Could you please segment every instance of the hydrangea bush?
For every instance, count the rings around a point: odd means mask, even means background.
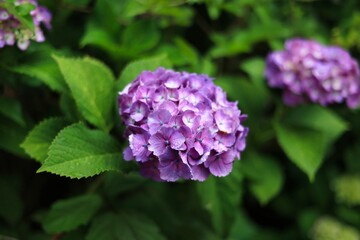
[[[342,240],[358,239],[360,234],[360,193],[360,153],[359,68],[360,46],[359,42],[360,0],[301,1],[179,0],[80,0],[0,0],[0,239],[68,240],[72,239],[181,240],[277,240],[281,239]]]
[[[236,102],[229,102],[224,91],[219,87],[215,86],[211,78],[207,76],[158,68],[155,72],[144,71],[119,94],[119,112],[126,126],[126,136],[129,140],[130,146],[124,151],[124,159],[129,160],[135,159],[140,166],[142,175],[160,181],[175,181],[181,178],[202,181],[206,180],[210,174],[220,177],[228,175],[231,171],[235,157],[240,159],[240,152],[245,149],[245,141],[248,131],[242,124],[246,117],[238,108]]]
[[[286,105],[297,105],[306,101],[318,103],[324,106],[335,103],[346,102],[347,106],[351,108],[357,107],[360,102],[360,87],[359,68],[356,60],[352,58],[348,52],[337,46],[325,46],[313,40],[297,39],[291,39],[286,41],[284,51],[279,51],[271,53],[267,58],[266,77],[270,87],[279,88],[283,89],[283,98]]]
[[[36,0],[17,0],[12,3],[1,3],[5,1],[0,1],[0,49],[7,45],[11,46],[16,43],[20,50],[26,50],[29,46],[31,40],[38,42],[45,42],[45,37],[41,27],[43,23],[47,29],[51,29],[51,13],[47,9],[47,8],[39,5]],[[27,14],[31,16],[32,21],[32,25],[25,25],[23,19],[29,16],[17,16],[11,13],[17,8],[20,9],[24,6],[32,10]]]

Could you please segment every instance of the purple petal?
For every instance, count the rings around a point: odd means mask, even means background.
[[[200,124],[200,116],[196,115],[194,112],[190,111],[186,111],[183,115],[182,119],[184,124],[191,129],[194,130],[198,128]]]
[[[164,109],[162,109],[149,114],[148,119],[149,132],[150,134],[154,134],[162,127],[166,125],[169,121],[171,117],[171,115],[169,111]]]
[[[163,181],[160,177],[160,172],[158,168],[158,161],[154,159],[143,163],[139,163],[140,169],[140,174],[144,177],[152,179],[159,182]]]
[[[133,160],[134,158],[134,156],[130,147],[126,147],[123,153],[123,156],[124,160],[129,161]]]
[[[212,174],[219,177],[227,176],[231,171],[232,169],[234,158],[234,154],[232,151],[228,151],[221,154],[214,156],[209,157],[208,161],[205,162],[205,166],[207,166]]]
[[[179,132],[174,132],[171,136],[169,140],[170,142],[171,148],[176,150],[180,150],[185,141],[185,137]]]
[[[172,77],[168,79],[164,84],[167,88],[174,89],[175,89],[179,88],[182,83],[182,79],[178,77]]]
[[[165,152],[166,146],[165,140],[162,134],[160,133],[156,133],[156,134],[151,136],[149,140],[150,146],[147,148],[155,154],[153,155],[159,156]]]
[[[227,133],[231,133],[233,130],[233,120],[231,117],[224,113],[224,111],[220,110],[215,113],[215,120],[216,124],[220,131]]]
[[[138,122],[145,118],[147,116],[149,112],[149,108],[148,108],[147,104],[144,103],[140,101],[137,101],[131,106],[130,111],[130,116],[134,121]]]
[[[179,155],[172,150],[168,149],[164,154],[159,157],[160,161],[159,167],[160,175],[161,179],[171,182],[176,181],[181,178],[187,179],[191,179],[192,177],[191,170],[189,166],[183,163]]]
[[[172,116],[173,116],[177,115],[178,111],[178,107],[177,106],[174,102],[170,101],[164,101],[158,108],[159,110],[164,109],[168,111],[171,115]]]
[[[201,143],[197,141],[194,143],[194,147],[196,151],[197,151],[199,155],[202,155],[204,152],[204,148],[203,148]]]
[[[135,156],[137,161],[143,162],[147,161],[149,156],[151,153],[152,152],[148,151],[148,136],[141,134],[133,134],[129,136],[130,147],[134,156]]]
[[[206,180],[210,174],[209,170],[202,165],[196,165],[191,167],[192,175],[193,175],[192,180],[197,180],[202,182]]]

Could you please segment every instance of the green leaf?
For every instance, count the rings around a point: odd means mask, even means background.
[[[12,120],[21,126],[25,126],[26,125],[22,112],[22,108],[20,102],[14,99],[6,98],[0,96],[0,113]]]
[[[82,124],[73,124],[60,132],[54,140],[49,148],[48,157],[38,171],[39,172],[48,172],[72,178],[76,178],[89,177],[100,173],[104,171],[113,170],[120,170],[120,166],[122,162],[121,146],[116,140],[107,134],[99,130],[91,130],[87,128]]]
[[[342,133],[348,129],[348,124],[335,113],[329,109],[321,106],[311,105],[313,106],[300,106],[296,108],[290,110],[286,115],[285,121],[289,124],[293,125],[306,127],[314,129],[322,132],[328,138],[328,142],[330,143],[337,139]]]
[[[95,46],[106,51],[106,52],[112,56],[122,55],[123,50],[119,48],[121,48],[120,44],[117,43],[106,29],[98,25],[99,24],[93,21],[89,21],[87,25],[85,33],[82,38],[80,42],[80,47],[84,47],[88,45]]]
[[[87,236],[86,235],[86,240],[110,239],[113,240],[162,240],[166,238],[161,234],[159,229],[152,220],[142,215],[134,213],[127,213],[123,212],[119,214],[111,213],[107,213],[95,219],[92,224],[89,232]]]
[[[24,3],[21,4],[15,7],[17,11],[18,14],[22,16],[30,15],[30,12],[36,8],[34,4],[24,2]]]
[[[294,162],[300,169],[306,173],[311,181],[313,181],[317,170],[320,167],[326,152],[327,143],[326,137],[319,131],[306,128],[301,128],[289,127],[285,125],[275,124],[275,128],[277,136],[278,141],[280,145],[290,160]]]
[[[350,206],[355,206],[360,205],[360,175],[345,175],[335,179],[333,186],[335,192],[336,198],[336,200],[340,203],[344,203]]]
[[[66,84],[56,63],[49,55],[50,48],[45,50],[36,52],[34,54],[30,54],[27,58],[27,62],[14,66],[10,67],[9,70],[18,73],[31,77],[35,78],[41,81],[54,91],[61,92],[65,92],[68,90]]]
[[[156,22],[152,20],[147,19],[145,20],[139,20],[135,21],[128,26],[123,33],[122,44],[126,49],[136,55],[140,53],[150,49],[156,46],[159,41],[161,36],[157,26]]]
[[[112,112],[115,101],[114,78],[109,68],[100,62],[94,59],[88,57],[80,59],[68,58],[54,56],[54,58],[57,62],[64,77],[66,82],[70,88],[71,92],[80,111],[86,120],[98,127],[106,131],[111,130],[113,123]]]
[[[168,60],[166,55],[160,55],[158,56],[144,59],[132,62],[125,67],[116,83],[116,90],[121,91],[126,85],[132,81],[144,70],[153,71],[159,67],[171,68],[171,64]]]
[[[312,239],[317,240],[331,240],[335,239],[348,240],[356,240],[360,238],[360,232],[356,230],[357,229],[349,225],[346,225],[336,219],[335,219],[331,217],[325,216],[320,218],[315,222],[315,223],[311,232],[312,238]]]
[[[52,205],[50,210],[45,216],[42,222],[43,227],[47,233],[57,233],[70,231],[75,229],[81,225],[87,224],[92,218],[100,208],[102,204],[102,199],[97,195],[84,195],[72,198],[58,201]]]
[[[203,206],[210,214],[213,226],[219,236],[224,236],[227,231],[229,230],[229,226],[233,223],[235,216],[234,209],[240,204],[240,200],[242,195],[242,184],[243,176],[240,171],[240,164],[237,162],[235,162],[231,174],[225,178],[220,178],[210,177],[204,182],[197,183],[197,190]]]
[[[22,142],[27,134],[28,130],[7,118],[3,117],[0,116],[0,148],[4,149],[4,150],[16,155],[23,157],[27,157],[24,151],[20,147],[21,142]]]
[[[50,118],[44,120],[32,129],[24,141],[21,145],[25,152],[37,161],[42,162],[47,158],[47,154],[51,143],[60,130],[64,128],[67,124],[66,120],[62,118]]]
[[[227,240],[240,240],[238,239],[245,240],[249,240],[254,239],[254,236],[258,230],[257,229],[254,223],[251,222],[245,214],[239,211],[237,212],[236,213],[236,217],[234,222],[232,226],[228,237]]]
[[[7,176],[3,173],[0,179],[0,190],[1,194],[0,201],[0,214],[0,218],[4,219],[8,224],[13,225],[17,223],[21,220],[24,208],[24,207],[20,192],[20,185],[15,183],[21,179],[21,176],[17,175]],[[1,239],[1,234],[0,237]]]
[[[279,193],[283,184],[284,179],[282,171],[278,163],[273,159],[269,157],[257,154],[251,152],[246,154],[244,159],[241,162],[241,169],[243,173],[250,181],[250,191],[254,194],[261,204],[265,204],[272,199],[275,195]]]
[[[325,157],[327,151],[331,145],[347,128],[347,124],[335,114],[329,110],[318,106],[302,106],[288,111],[281,119],[274,122],[274,126],[276,131],[278,142],[288,157],[292,161],[302,170],[306,173],[311,181],[314,179],[316,172],[321,165]]]

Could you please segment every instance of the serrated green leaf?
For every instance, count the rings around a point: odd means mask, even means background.
[[[42,222],[43,227],[47,233],[57,233],[70,231],[75,229],[81,225],[88,223],[100,208],[102,204],[102,199],[97,195],[91,194],[93,195],[84,195],[68,199],[58,201],[52,205],[49,211],[45,216]]]
[[[233,169],[230,175],[225,178],[221,178],[209,177],[205,182],[197,183],[197,190],[203,206],[210,214],[213,226],[219,236],[224,236],[227,231],[229,230],[229,226],[233,223],[235,216],[234,210],[240,202],[242,194],[242,188],[241,184],[243,179],[243,176],[240,171],[240,164],[235,161]]]
[[[22,112],[22,108],[20,102],[19,102],[15,99],[0,97],[0,113],[5,116],[12,120],[21,126],[25,126],[25,121]]]
[[[58,67],[56,62],[49,56],[48,50],[41,52],[36,52],[36,54],[30,55],[31,59],[29,62],[14,66],[10,67],[9,70],[18,73],[31,77],[35,78],[41,81],[45,84],[51,89],[58,92],[65,92],[68,90],[65,82]]]
[[[116,140],[107,134],[99,130],[91,130],[87,128],[82,124],[73,124],[60,132],[54,140],[49,148],[48,157],[44,162],[38,172],[48,172],[72,178],[76,178],[89,177],[100,173],[104,171],[113,170],[120,170],[120,166],[122,162],[121,146]]]
[[[172,66],[168,59],[166,55],[161,55],[156,57],[148,58],[132,62],[127,65],[122,72],[116,84],[116,88],[119,92],[120,91],[129,83],[135,79],[142,71],[147,70],[152,71],[160,67],[170,68]]]
[[[92,224],[89,232],[87,236],[86,235],[86,240],[108,239],[117,240],[165,240],[165,237],[161,233],[159,229],[152,220],[142,215],[134,213],[127,213],[123,212],[119,214],[111,213],[107,213],[95,219]]]
[[[281,119],[274,122],[274,125],[279,143],[291,161],[292,161],[301,169],[306,173],[311,181],[314,179],[316,172],[321,165],[325,157],[327,151],[331,145],[347,128],[347,124],[335,114],[329,110],[319,106],[302,106],[291,110],[290,110],[284,114]]]
[[[74,98],[79,110],[87,121],[100,128],[106,131],[108,131],[113,127],[112,110],[115,103],[114,78],[109,68],[100,62],[94,59],[88,57],[80,59],[59,57],[60,56],[54,56],[54,58],[58,64],[66,82],[68,85]]]
[[[261,204],[265,204],[273,198],[280,191],[283,184],[283,174],[279,165],[275,160],[269,157],[253,153],[247,153],[245,158],[241,161],[241,169],[243,173],[250,181],[250,189],[252,192],[260,202]]]
[[[50,118],[44,120],[32,129],[24,141],[21,145],[25,152],[37,161],[42,162],[47,158],[47,154],[51,143],[60,130],[64,128],[67,124],[66,120],[62,118]]]

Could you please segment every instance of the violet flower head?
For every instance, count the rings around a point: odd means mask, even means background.
[[[335,46],[325,46],[313,40],[295,39],[291,39],[285,42],[285,50],[271,53],[267,58],[267,62],[265,74],[270,87],[279,88],[283,89],[283,99],[285,104],[293,106],[306,102],[311,102],[318,103],[324,106],[335,103],[340,103],[345,102],[349,108],[356,108],[360,102],[360,89],[359,70],[357,62],[342,48]]]
[[[0,48],[1,48],[7,45],[11,46],[16,44],[19,49],[24,51],[28,48],[30,44],[30,40],[33,40],[37,42],[45,42],[45,37],[43,31],[40,26],[44,25],[47,29],[51,29],[51,22],[52,16],[50,12],[43,6],[39,6],[36,0],[17,0],[13,3],[15,9],[23,4],[31,4],[34,8],[29,14],[32,18],[34,26],[34,29],[31,29],[27,26],[21,23],[21,20],[17,18],[14,14],[11,14],[4,6],[3,7],[0,0]]]
[[[206,180],[210,174],[215,176],[222,177],[228,175],[231,171],[235,158],[240,159],[240,154],[245,148],[248,128],[242,125],[246,117],[237,107],[236,103],[227,101],[225,92],[219,87],[215,86],[211,78],[205,75],[169,70],[160,67],[153,72],[149,71],[144,71],[120,93],[118,99],[119,113],[126,127],[125,135],[129,141],[129,145],[124,152],[124,160],[133,160],[137,162],[140,168],[140,174],[156,181],[167,181],[172,182],[182,179],[188,179],[200,181]]]

